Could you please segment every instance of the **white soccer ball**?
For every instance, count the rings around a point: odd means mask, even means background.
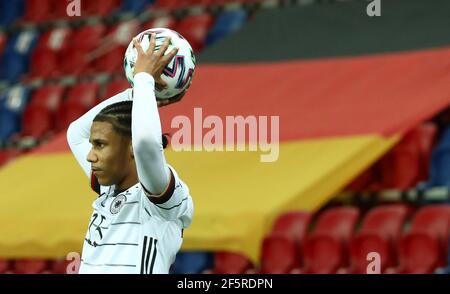
[[[137,37],[144,51],[148,49],[150,42],[151,33],[155,34],[156,39],[155,50],[156,51],[161,47],[166,37],[171,37],[171,43],[166,51],[166,55],[175,47],[179,48],[177,55],[172,59],[164,70],[161,78],[167,83],[168,87],[165,89],[159,89],[155,86],[155,95],[157,99],[169,99],[179,94],[189,87],[192,81],[196,63],[196,60],[192,49],[187,40],[183,38],[180,34],[172,30],[164,28],[154,28],[142,32],[137,35]],[[137,51],[134,47],[133,42],[131,41],[125,53],[124,62],[124,67],[127,79],[133,87],[134,72],[133,74],[134,67],[137,57]]]

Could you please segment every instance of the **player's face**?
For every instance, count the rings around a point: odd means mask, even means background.
[[[115,131],[109,122],[93,122],[91,129],[90,140],[92,147],[86,159],[91,163],[91,169],[93,173],[97,178],[100,185],[108,186],[118,184],[124,181],[126,177],[130,174],[130,168],[132,168],[132,157],[130,149],[130,139],[122,136]]]

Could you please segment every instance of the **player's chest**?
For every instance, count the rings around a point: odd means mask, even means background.
[[[128,193],[124,193],[116,196],[108,195],[103,195],[96,200],[93,204],[94,210],[89,221],[88,230],[86,241],[93,246],[98,246],[105,243],[116,242],[119,237],[125,233],[128,235],[135,231],[138,232],[141,224],[140,213],[140,202],[135,195]]]
[[[112,193],[104,193],[94,201],[93,206],[94,211],[104,216],[105,219],[112,220],[120,220],[127,217],[131,215],[135,215],[139,211],[140,203],[140,196],[138,191],[134,190],[132,191],[128,191],[115,195]]]

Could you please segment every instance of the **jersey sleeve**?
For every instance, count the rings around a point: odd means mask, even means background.
[[[150,74],[142,72],[135,75],[134,80],[132,118],[132,143],[139,181],[149,194],[164,196],[162,192],[166,191],[170,185],[171,176],[170,171],[166,162],[162,140],[162,135],[161,124],[154,89],[154,79]]]
[[[94,107],[75,121],[71,123],[67,131],[67,138],[68,144],[74,156],[84,172],[89,177],[91,177],[91,168],[90,164],[87,160],[87,156],[91,148],[91,144],[89,143],[90,131],[95,116],[105,107],[112,104],[123,101],[132,100],[131,89],[128,89],[114,96],[113,96]]]
[[[165,193],[168,197],[146,197],[148,206],[153,213],[164,219],[171,221],[179,220],[183,228],[187,228],[192,221],[193,214],[194,210],[192,198],[188,187],[179,177],[175,170],[170,166],[169,166],[172,176],[172,180],[168,188],[172,190],[171,193]]]

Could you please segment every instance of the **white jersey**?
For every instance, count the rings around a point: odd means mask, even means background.
[[[185,183],[180,180],[174,169],[170,167],[175,181],[173,194],[165,203],[159,204],[152,203],[146,195],[140,182],[122,193],[115,193],[113,187],[101,187],[101,194],[93,203],[93,212],[84,241],[81,263],[79,273],[111,273],[152,274],[168,273],[182,242],[183,229],[190,224],[193,212],[193,205],[189,190]]]
[[[175,170],[166,163],[161,139],[162,133],[156,99],[154,95],[154,78],[146,73],[135,74],[134,90],[128,89],[100,103],[70,125],[67,132],[68,143],[76,159],[87,176],[91,176],[93,189],[100,195],[93,203],[93,211],[84,241],[80,273],[168,273],[182,242],[182,230],[191,223],[193,212],[193,203],[187,186],[180,179]],[[90,132],[94,118],[106,106],[123,101],[132,101],[132,141],[139,183],[124,191],[117,192],[113,187],[100,187],[95,177],[91,175],[91,163],[87,161],[87,156],[93,146],[89,143]],[[151,191],[166,191],[156,197],[148,197],[145,188]]]

